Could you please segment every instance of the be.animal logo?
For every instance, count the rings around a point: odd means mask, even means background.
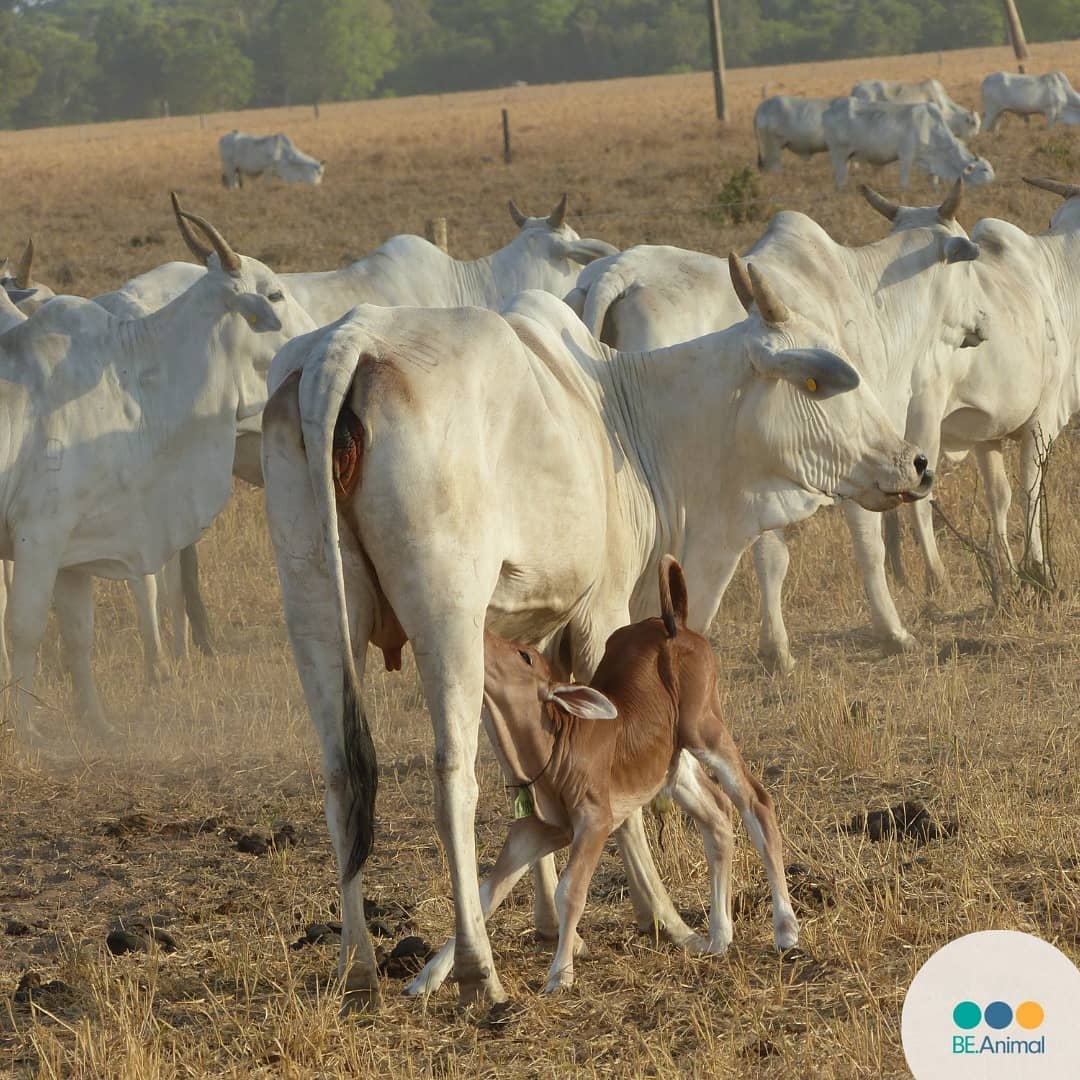
[[[960,1054],[1046,1054],[1046,1036],[1036,1034],[1045,1022],[1045,1009],[1037,1001],[1024,1001],[1014,1008],[1005,1001],[992,1001],[983,1008],[975,1001],[966,1000],[957,1003],[952,1012],[954,1026],[969,1034],[954,1034],[952,1038],[952,1053]],[[997,1038],[989,1033],[976,1033],[982,1026],[1005,1034]]]

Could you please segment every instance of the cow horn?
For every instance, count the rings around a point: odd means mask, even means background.
[[[519,228],[523,227],[528,219],[527,215],[520,211],[513,199],[508,200],[509,212],[514,222]]]
[[[547,218],[547,224],[553,229],[559,229],[564,225],[567,212],[567,193],[564,192],[559,202]]]
[[[1039,177],[1031,178],[1024,176],[1023,180],[1030,185],[1059,195],[1065,200],[1080,195],[1080,185],[1068,184],[1048,178]]]
[[[746,265],[737,252],[729,252],[728,260],[731,279],[733,287],[738,298],[744,309],[748,312],[754,301],[753,287],[747,271]]]
[[[953,187],[948,195],[938,208],[938,217],[940,222],[944,224],[950,224],[956,220],[957,214],[963,198],[963,178],[957,178]]]
[[[29,237],[22,257],[18,265],[15,277],[15,285],[21,289],[27,289],[32,287],[32,271],[34,255],[34,245],[33,238]]]
[[[895,221],[900,209],[899,205],[888,200],[867,184],[861,183],[860,190],[865,199],[874,210],[890,221]]]
[[[785,303],[779,297],[758,270],[755,265],[751,263],[747,267],[755,301],[762,317],[767,323],[774,325],[786,322],[790,316],[790,311]]]
[[[170,191],[170,196],[179,230],[190,251],[200,262],[205,263],[214,249],[200,241],[183,216],[183,211],[180,205],[178,197],[175,191]]]
[[[188,211],[180,210],[179,215],[198,226],[212,243],[223,269],[230,273],[239,273],[242,264],[240,258],[217,229],[205,219]]]

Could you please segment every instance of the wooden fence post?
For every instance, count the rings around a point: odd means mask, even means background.
[[[427,220],[425,227],[425,236],[428,241],[434,244],[445,253],[448,253],[447,222],[444,216]]]
[[[718,119],[722,124],[728,121],[725,97],[725,73],[719,0],[706,0],[710,26],[710,42],[712,55],[716,112]]]
[[[1018,69],[1021,74],[1025,73],[1024,61],[1029,57],[1026,41],[1020,18],[1013,0],[1004,0],[1004,4],[1010,40],[1018,63]]]
[[[505,164],[510,164],[512,160],[509,120],[509,113],[507,108],[502,108],[502,115],[503,143],[503,156]]]

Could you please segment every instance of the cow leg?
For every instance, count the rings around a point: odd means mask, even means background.
[[[686,747],[691,754],[713,771],[725,792],[735,805],[761,858],[769,880],[772,895],[774,941],[778,952],[792,947],[798,942],[799,926],[789,898],[784,869],[782,836],[776,818],[772,799],[759,782],[750,773],[726,726],[719,719],[719,703],[715,710],[716,722],[701,725],[695,734],[703,745]]]
[[[927,591],[932,594],[936,593],[947,587],[948,579],[938,546],[933,526],[933,504],[931,498],[926,498],[910,505],[909,509],[914,535],[924,559]]]
[[[1008,517],[1012,496],[1012,490],[1005,466],[1003,448],[1000,442],[979,444],[974,449],[974,455],[983,482],[984,494],[994,541],[994,558],[1003,559],[1007,567],[1014,568],[1014,563],[1008,539]]]
[[[760,590],[760,613],[759,656],[769,670],[788,675],[796,666],[791,654],[781,606],[782,588],[789,566],[790,556],[784,537],[780,529],[761,534],[753,546],[753,557]]]
[[[93,580],[91,576],[78,570],[64,569],[57,574],[53,598],[60,629],[63,660],[71,676],[76,716],[99,736],[116,734],[115,729],[107,723],[95,686],[91,666],[94,624]]]
[[[6,685],[10,681],[11,663],[8,648],[6,628],[6,617],[11,565],[10,561],[4,560],[0,566],[0,682]]]
[[[610,811],[601,812],[594,808],[587,808],[585,819],[574,822],[574,836],[567,864],[556,891],[556,902],[558,907],[560,924],[559,941],[543,993],[551,993],[573,985],[574,940],[577,936],[577,927],[587,899],[588,887],[611,829]]]
[[[172,656],[179,661],[187,658],[188,652],[188,621],[186,609],[186,602],[181,572],[181,556],[178,552],[166,563],[161,572],[164,580],[166,597],[169,610],[172,633]]]
[[[1021,500],[1024,511],[1025,533],[1025,548],[1024,569],[1037,581],[1043,584],[1047,582],[1043,544],[1039,519],[1039,500],[1046,495],[1040,491],[1043,479],[1040,464],[1040,446],[1044,438],[1047,443],[1054,436],[1046,434],[1047,428],[1037,422],[1024,430],[1020,448],[1020,474]]]
[[[435,741],[434,765],[435,813],[437,830],[448,859],[455,902],[455,975],[459,983],[461,1004],[470,1004],[483,999],[496,1003],[507,999],[494,965],[480,900],[475,842],[475,814],[478,792],[475,770],[484,676],[482,628],[484,607],[470,614],[453,612],[442,618],[428,618],[424,632],[412,636],[414,653],[431,716]],[[391,598],[403,626],[414,625],[395,598]],[[414,576],[417,582],[438,580],[438,575],[419,569]]]
[[[829,153],[832,165],[835,190],[841,190],[846,182],[847,178],[849,150],[845,147],[839,147],[829,146]]]
[[[44,543],[36,544],[28,536],[17,537],[16,548],[17,553],[9,595],[8,626],[11,638],[12,658],[11,686],[5,701],[5,710],[14,720],[17,738],[38,739],[42,737],[33,720],[33,692],[38,648],[46,630],[50,605],[58,570],[56,557]]]
[[[161,641],[157,606],[158,592],[158,581],[156,575],[151,574],[131,579],[128,583],[135,602],[138,626],[143,646],[145,678],[148,684],[153,686],[158,684],[167,665]]]
[[[565,832],[543,823],[534,816],[513,821],[493,869],[480,885],[480,899],[486,922],[534,861],[565,845],[571,839]],[[440,987],[452,969],[456,939],[452,936],[406,989],[408,995],[429,995]]]
[[[681,753],[671,790],[672,797],[685,812],[693,818],[701,835],[710,873],[710,912],[708,936],[696,935],[684,944],[688,951],[698,954],[724,954],[733,938],[731,879],[734,845],[732,822],[734,808],[727,796],[698,768],[685,765],[694,760]]]
[[[884,566],[885,554],[880,514],[867,511],[851,500],[846,500],[843,505],[865,591],[870,607],[874,632],[887,652],[900,652],[909,651],[917,646],[916,640],[903,626],[888,588]]]

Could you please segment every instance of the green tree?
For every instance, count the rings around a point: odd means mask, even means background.
[[[225,23],[215,19],[196,16],[184,19],[173,26],[166,40],[167,58],[163,75],[163,91],[173,113],[192,113],[241,108],[251,101],[254,87],[254,63],[237,47]]]
[[[373,91],[382,76],[392,67],[394,59],[394,32],[391,6],[384,0],[281,0],[278,11],[278,29],[286,90],[291,101],[327,101],[366,97]]]
[[[93,119],[95,111],[92,89],[97,70],[95,42],[63,29],[57,18],[47,16],[37,19],[26,18],[20,29],[20,42],[39,68],[40,73],[31,92],[23,97],[13,115],[18,127],[32,127],[81,122]]]
[[[17,104],[35,88],[40,72],[40,64],[19,44],[18,23],[19,18],[15,12],[12,0],[0,4],[0,124],[7,125]]]

